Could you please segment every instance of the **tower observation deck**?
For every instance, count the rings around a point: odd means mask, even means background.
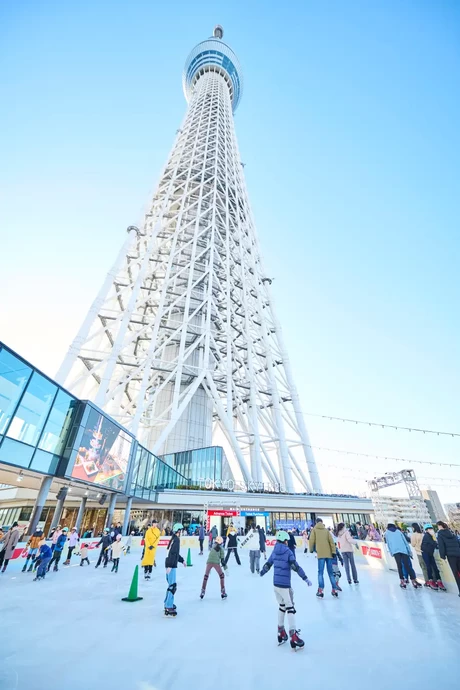
[[[232,470],[250,482],[276,482],[289,491],[322,489],[287,355],[272,304],[270,280],[265,271],[254,226],[232,116],[241,101],[243,80],[239,59],[223,39],[223,28],[216,26],[212,37],[198,44],[187,58],[183,75],[183,87],[188,106],[162,175],[139,228],[130,225],[128,236],[91,307],[58,372],[58,380],[81,398],[87,398],[116,418],[157,455],[208,446],[223,437]]]

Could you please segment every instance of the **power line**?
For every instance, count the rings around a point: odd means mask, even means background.
[[[359,420],[316,414],[307,412],[306,415],[313,417],[330,420],[331,421],[340,421],[357,425],[363,425],[371,427],[390,428],[396,430],[403,430],[407,431],[440,436],[448,436],[460,438],[460,433],[453,432],[439,431],[409,427],[393,425],[381,423],[370,422]]]
[[[454,467],[460,468],[460,464],[415,460],[404,458],[400,458],[388,456],[382,456],[374,454],[369,454],[332,448],[309,445],[310,448],[321,451],[332,452],[340,454],[364,457],[369,459],[373,459],[389,461],[402,462],[409,464],[412,463],[433,465],[437,466]]]

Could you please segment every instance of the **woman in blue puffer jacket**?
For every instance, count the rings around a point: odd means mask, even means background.
[[[288,546],[289,536],[285,531],[279,531],[276,536],[277,542],[272,553],[259,574],[263,577],[274,565],[274,586],[275,596],[279,605],[278,622],[278,643],[282,644],[289,639],[284,626],[284,620],[286,612],[288,617],[290,640],[291,647],[295,649],[304,647],[304,641],[299,638],[295,623],[295,615],[296,611],[294,607],[293,595],[293,591],[291,587],[291,571],[293,570],[306,582],[308,586],[312,585],[302,568],[298,564],[291,550]]]

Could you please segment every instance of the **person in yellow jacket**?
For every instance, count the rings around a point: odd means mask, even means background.
[[[144,537],[145,544],[144,551],[144,555],[140,565],[144,568],[144,576],[146,580],[149,580],[152,573],[152,569],[155,561],[156,550],[160,539],[161,534],[156,520],[152,520],[152,525],[148,527]]]

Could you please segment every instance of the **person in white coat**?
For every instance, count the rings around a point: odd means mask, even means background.
[[[121,555],[125,550],[125,548],[121,541],[122,537],[120,533],[118,533],[111,547],[112,551],[112,563],[113,563],[111,572],[118,573],[119,562]]]
[[[247,544],[249,546],[250,566],[251,572],[259,574],[260,568],[260,540],[259,531],[255,528],[253,528],[241,543],[241,547]]]
[[[343,523],[341,523],[337,526],[336,533],[340,546],[340,550],[343,558],[348,584],[352,584],[351,574],[352,575],[354,584],[359,584],[357,571],[354,558],[353,548],[357,543]]]

